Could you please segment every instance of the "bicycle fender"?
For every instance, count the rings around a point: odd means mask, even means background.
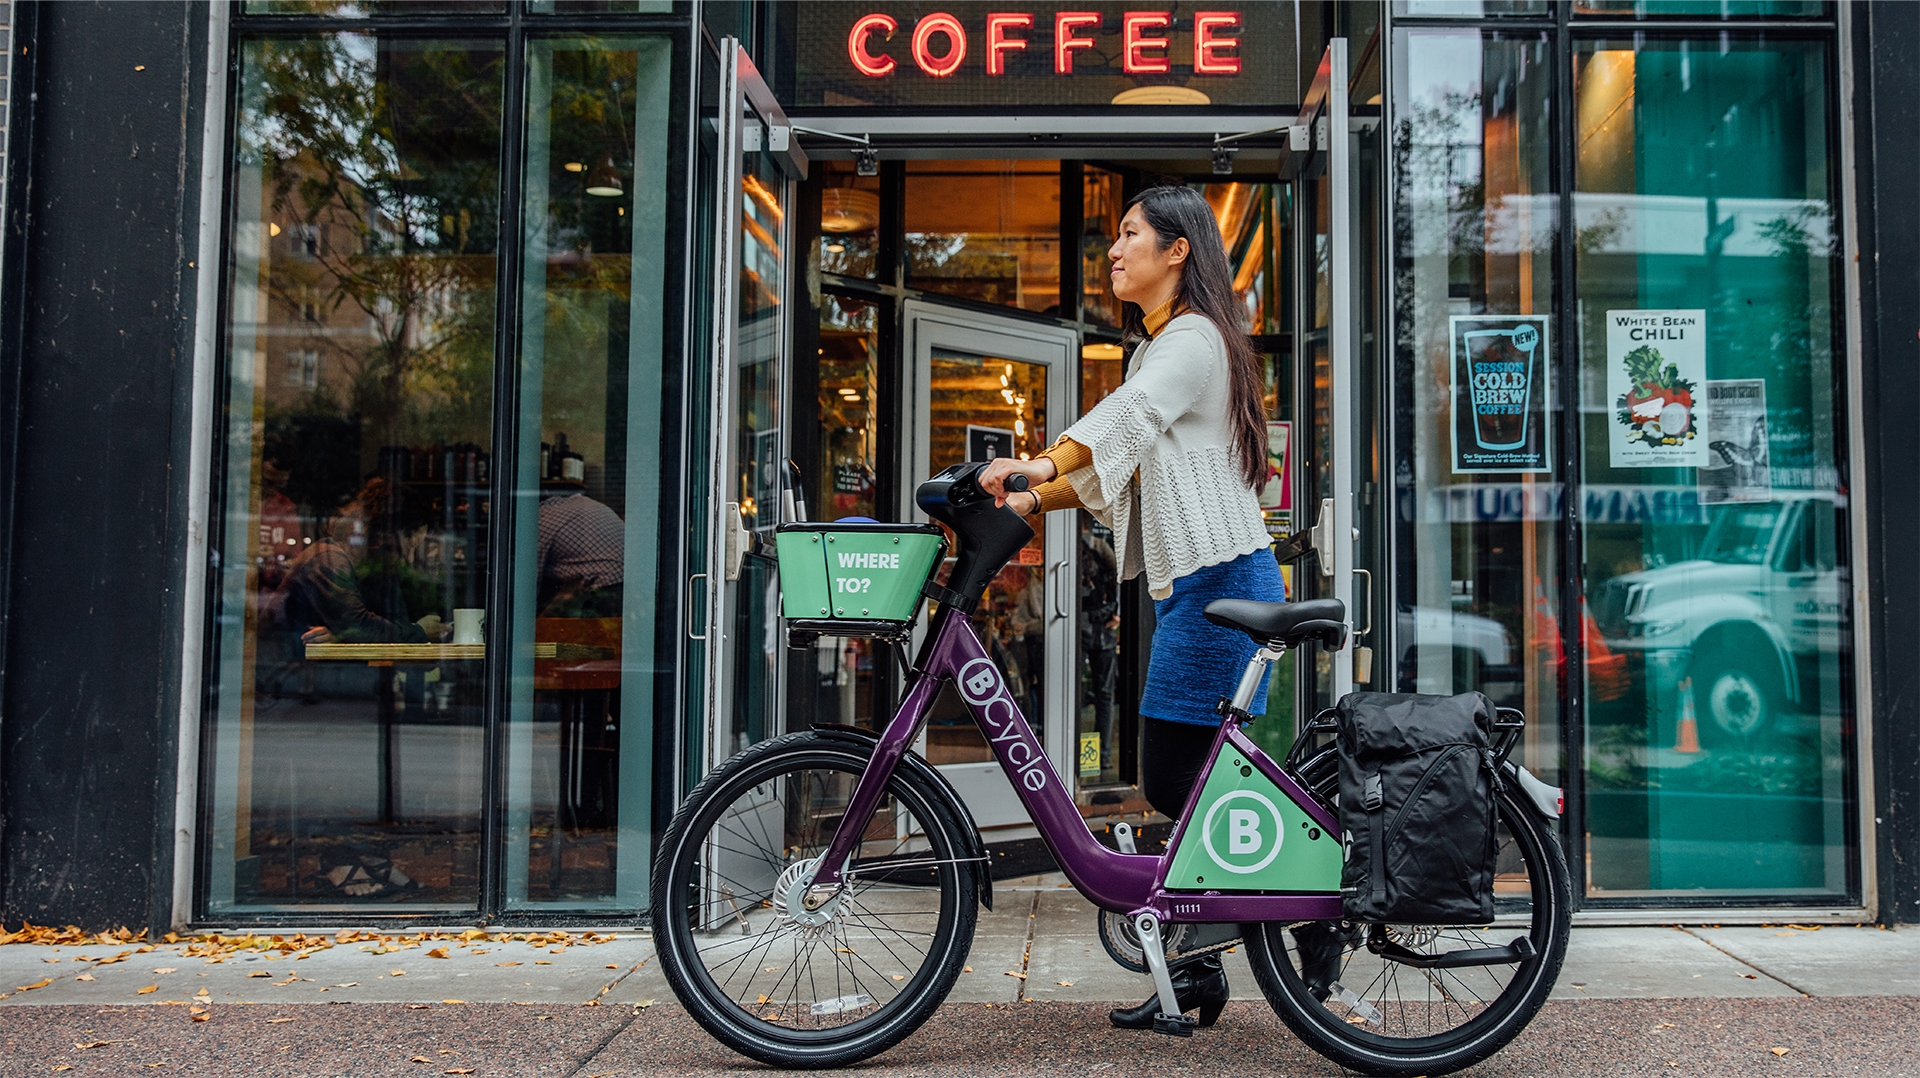
[[[993,893],[991,870],[983,838],[967,806],[944,776],[917,753],[909,751],[901,755],[900,766],[908,768],[938,791],[962,822],[970,856],[982,860],[983,869],[978,886],[978,900],[983,907],[991,912]],[[839,724],[815,724],[810,728],[812,732],[830,738],[861,743],[870,750],[878,746],[879,736],[865,729]]]
[[[1546,822],[1558,821],[1564,811],[1564,793],[1561,788],[1548,785],[1534,776],[1525,768],[1509,760],[1502,764],[1507,777],[1515,783],[1526,796],[1527,800]]]

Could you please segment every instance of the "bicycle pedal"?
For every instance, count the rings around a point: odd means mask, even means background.
[[[1197,1021],[1190,1016],[1159,1013],[1154,1017],[1153,1032],[1180,1037],[1192,1037]]]

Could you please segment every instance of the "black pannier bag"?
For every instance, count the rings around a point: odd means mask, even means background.
[[[1451,696],[1355,692],[1338,703],[1339,809],[1344,836],[1343,903],[1348,920],[1408,924],[1479,925],[1493,921],[1493,879],[1497,854],[1493,793],[1499,780],[1491,740],[1496,714],[1493,703],[1477,691]]]

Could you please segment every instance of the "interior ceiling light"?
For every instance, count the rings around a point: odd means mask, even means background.
[[[624,195],[624,186],[615,165],[613,156],[610,152],[603,160],[587,177],[585,190],[588,194],[603,197],[616,197]]]
[[[861,188],[834,187],[822,190],[821,230],[830,233],[848,233],[872,230],[878,226],[879,200],[877,192]]]
[[[1103,361],[1116,361],[1124,358],[1124,351],[1120,345],[1112,343],[1089,343],[1082,346],[1082,356],[1084,360]]]
[[[579,173],[585,171],[586,167],[584,163],[576,161],[565,162],[563,167],[567,171],[573,173]]]
[[[1151,85],[1135,87],[1121,92],[1111,99],[1112,105],[1157,106],[1180,106],[1207,105],[1211,103],[1209,96],[1203,92],[1185,86]]]
[[[845,252],[845,244],[835,241],[827,243],[825,249],[830,253],[838,254]]]

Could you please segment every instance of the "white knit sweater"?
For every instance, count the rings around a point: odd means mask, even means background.
[[[1256,491],[1247,486],[1236,462],[1228,416],[1230,393],[1229,358],[1223,339],[1209,318],[1187,313],[1170,321],[1156,336],[1136,350],[1123,384],[1064,433],[1091,451],[1094,462],[1067,475],[1082,504],[1115,533],[1117,559],[1126,580],[1146,571],[1149,594],[1156,600],[1170,596],[1174,579],[1269,546]]]

